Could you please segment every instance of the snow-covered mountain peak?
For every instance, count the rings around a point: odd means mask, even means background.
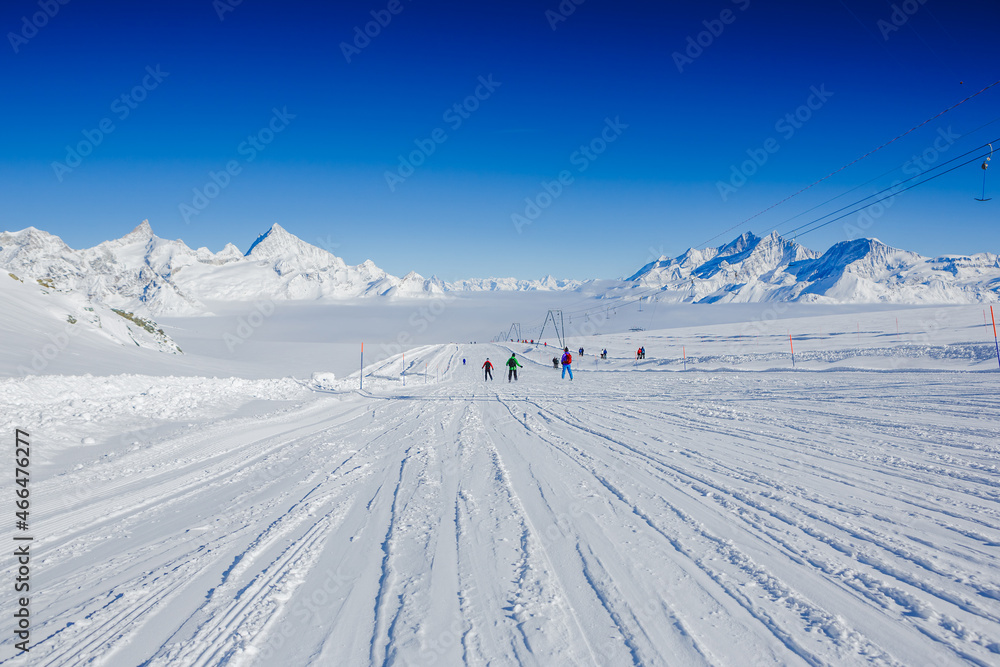
[[[71,250],[59,237],[34,227],[29,227],[15,232],[0,232],[0,262],[6,252],[16,251],[25,252],[23,251],[58,253]]]
[[[155,235],[147,218],[140,223],[131,232],[123,237],[122,240],[130,239],[139,240],[146,240],[151,238]]]
[[[345,269],[347,265],[342,259],[323,249],[308,243],[286,230],[278,224],[274,224],[264,233],[257,238],[246,253],[247,259],[271,263],[282,262],[287,263],[292,262],[312,270]]]
[[[997,301],[1000,291],[1000,259],[985,253],[971,256],[951,256],[930,260],[915,253],[894,248],[876,239],[862,238],[840,242],[821,254],[773,232],[762,238],[747,232],[719,248],[690,249],[677,258],[649,263],[627,280],[638,286],[656,286],[673,300],[710,303],[801,300],[835,302],[866,302],[881,301],[905,303]]]
[[[156,237],[147,219],[138,224],[132,231],[119,238],[105,241],[95,246],[95,248],[108,249],[114,249],[137,245],[146,245]]]

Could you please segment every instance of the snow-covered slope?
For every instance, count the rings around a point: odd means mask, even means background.
[[[860,239],[838,243],[821,255],[773,232],[764,238],[747,233],[719,248],[691,249],[674,259],[663,257],[646,265],[626,280],[626,289],[645,288],[651,294],[674,301],[691,301],[700,303],[782,301],[798,300],[831,303],[961,303],[992,302],[1000,300],[1000,257],[984,252],[970,256],[946,256],[930,259],[914,253],[889,247],[876,239]],[[622,289],[614,289],[608,296],[621,296]]]
[[[49,287],[47,281],[20,277],[11,271],[0,275],[0,309],[4,314],[0,326],[0,366],[7,372],[25,375],[46,372],[54,360],[64,355],[112,355],[122,346],[147,349],[176,354],[182,352],[171,338],[154,322],[123,309],[113,309],[104,304],[91,302],[82,292],[72,291],[60,292]]]
[[[959,667],[996,664],[1000,650],[1000,505],[996,459],[1000,453],[995,372],[668,372],[612,359],[603,367],[582,358],[572,383],[526,346],[434,344],[365,368],[365,392],[358,391],[357,377],[306,382],[132,375],[31,377],[0,380],[0,412],[8,433],[31,433],[31,534],[44,549],[33,553],[30,660],[18,657],[13,632],[0,641],[6,665],[405,665],[686,666],[798,665]],[[460,359],[503,358],[513,349],[525,360],[519,381],[487,383]],[[18,610],[16,592],[7,586],[4,608]]]

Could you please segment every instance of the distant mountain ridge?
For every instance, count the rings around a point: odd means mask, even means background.
[[[209,314],[211,301],[300,300],[336,300],[359,297],[425,297],[461,291],[572,289],[582,284],[578,281],[496,279],[461,281],[453,284],[411,272],[401,278],[388,274],[369,260],[353,267],[330,252],[302,240],[276,224],[258,237],[245,254],[231,243],[216,254],[205,248],[191,249],[183,241],[158,238],[146,220],[124,236],[80,251],[72,249],[58,237],[32,227],[16,232],[0,232],[0,266],[18,275],[46,282],[58,290],[81,292],[93,300],[115,307],[155,315],[186,315]]]
[[[294,301],[305,300],[334,301],[361,297],[426,298],[449,293],[495,291],[584,291],[599,298],[646,296],[665,302],[700,303],[795,301],[830,303],[967,303],[1000,301],[1000,256],[990,253],[930,258],[888,246],[873,238],[840,242],[821,254],[773,232],[764,238],[748,232],[717,248],[691,249],[675,258],[659,257],[626,279],[617,281],[495,278],[462,280],[450,283],[411,272],[401,278],[390,275],[368,260],[354,267],[328,251],[308,243],[276,224],[256,239],[245,254],[231,243],[215,254],[206,248],[191,249],[183,241],[158,238],[146,220],[126,235],[83,250],[73,250],[58,237],[32,227],[16,232],[0,232],[0,266],[19,276],[41,281],[52,289],[76,292],[90,300],[110,307],[150,315],[210,315],[212,302]]]
[[[1000,301],[1000,256],[990,253],[979,253],[969,256],[952,255],[930,258],[888,246],[875,239],[857,239],[838,243],[820,254],[773,232],[764,238],[747,233],[718,248],[690,249],[676,258],[662,257],[645,265],[626,280],[623,286],[610,290],[606,296],[621,296],[638,288],[667,301],[703,303],[730,302],[796,301],[827,303],[967,303]]]

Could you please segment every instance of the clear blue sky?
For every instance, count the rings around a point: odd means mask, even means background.
[[[244,250],[274,222],[356,264],[368,258],[397,276],[411,270],[448,279],[495,276],[619,277],[629,274],[661,252],[672,256],[695,247],[1000,78],[995,39],[1000,7],[996,2],[765,1],[757,0],[669,3],[587,0],[563,17],[558,2],[317,2],[253,0],[108,2],[11,0],[0,11],[4,138],[0,161],[0,228],[40,227],[79,248],[122,235],[147,217],[158,235],[217,250],[230,240]],[[926,255],[1000,250],[1000,157],[991,171],[993,202],[975,202],[983,182],[978,164],[969,165],[900,196],[864,233]],[[795,214],[857,186],[843,204],[890,184],[911,157],[927,151],[929,168],[1000,135],[1000,111],[999,85],[805,193],[712,241],[716,246],[746,230],[765,235]],[[530,224],[517,228],[511,218],[565,171],[572,180]],[[851,235],[846,219],[798,239],[819,251]],[[752,155],[768,158],[724,199],[718,190]],[[229,163],[235,173],[205,201],[195,198]],[[425,147],[412,174],[398,171],[399,157],[419,150]],[[578,148],[610,138],[603,152],[586,157]],[[355,35],[378,17],[387,25],[370,24],[368,43]],[[407,176],[389,185],[386,172]],[[66,155],[82,143],[85,157]],[[837,207],[829,204],[797,222]]]

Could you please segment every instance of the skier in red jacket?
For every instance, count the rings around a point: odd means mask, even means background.
[[[492,374],[493,365],[488,358],[485,362],[482,367],[484,370],[484,381],[488,379],[491,380],[493,379]]]

